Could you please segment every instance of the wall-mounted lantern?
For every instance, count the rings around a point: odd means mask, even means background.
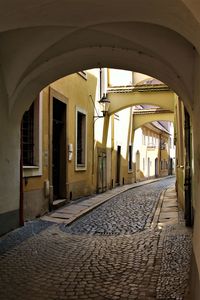
[[[108,113],[109,108],[110,104],[110,100],[107,98],[105,92],[102,97],[98,102],[99,103],[101,107],[101,111],[103,115],[104,116],[97,116],[100,117],[105,117]]]

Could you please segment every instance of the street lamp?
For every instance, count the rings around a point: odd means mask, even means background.
[[[107,98],[105,92],[102,97],[98,102],[99,103],[101,107],[101,111],[103,115],[99,115],[97,109],[96,109],[94,101],[92,95],[89,95],[91,99],[95,110],[97,114],[96,117],[94,114],[93,118],[95,119],[94,122],[99,118],[104,118],[108,113],[109,106],[110,104],[110,100]]]
[[[108,114],[108,110],[110,105],[110,100],[107,98],[105,92],[102,97],[98,102],[99,103],[101,107],[101,111],[103,115],[104,116],[97,116],[100,117],[104,117]]]
[[[95,103],[93,99],[92,95],[89,95],[91,99],[95,110],[97,114],[96,117],[94,114],[93,119],[93,142],[95,139],[95,123],[97,119],[102,118],[103,118],[108,115],[108,111],[110,103],[110,101],[111,100],[107,99],[105,92],[102,97],[98,102],[100,104],[101,108],[102,115],[99,115],[97,110],[95,106]],[[92,160],[92,174],[94,174],[94,156],[95,146],[95,142],[93,143]]]

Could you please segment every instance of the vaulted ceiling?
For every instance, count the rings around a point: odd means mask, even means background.
[[[169,85],[185,102],[188,107],[192,107],[193,95],[193,83],[195,62],[200,52],[200,5],[197,1],[185,0],[126,0],[122,1],[110,0],[95,1],[91,0],[42,0],[38,1],[30,0],[0,0],[0,89],[7,101],[8,109],[11,115],[22,114],[40,90],[49,83],[61,77],[80,70],[96,67],[109,67],[127,69],[144,73],[157,78]]]

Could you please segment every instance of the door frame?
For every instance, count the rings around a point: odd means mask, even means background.
[[[53,102],[54,98],[60,101],[66,105],[66,122],[65,120],[66,126],[66,200],[67,198],[69,188],[68,177],[68,146],[67,148],[68,142],[68,98],[63,95],[57,91],[50,87],[49,88],[49,201],[50,207],[53,203],[53,170],[52,166],[53,162]]]

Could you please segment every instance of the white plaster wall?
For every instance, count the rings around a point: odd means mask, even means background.
[[[134,135],[133,151],[133,155],[134,161],[135,163],[135,157],[137,150],[140,150],[142,146],[142,130],[143,129],[139,128],[135,130]]]
[[[117,145],[120,145],[121,147],[121,155],[123,159],[126,159],[127,157],[127,152],[128,146],[130,142],[129,130],[131,117],[130,114],[130,109],[132,108],[128,108],[123,110],[122,110],[117,113],[118,117],[119,120],[115,119],[115,148],[117,151]]]

